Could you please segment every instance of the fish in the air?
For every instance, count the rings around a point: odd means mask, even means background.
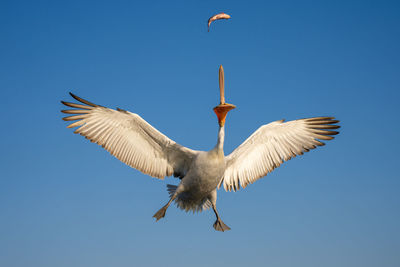
[[[216,20],[225,19],[229,19],[232,17],[229,15],[224,13],[220,13],[218,14],[217,14],[209,18],[208,23],[208,31],[209,33],[211,23]]]

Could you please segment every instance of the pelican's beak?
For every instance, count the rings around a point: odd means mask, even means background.
[[[223,127],[225,123],[225,119],[228,112],[233,109],[237,107],[236,106],[232,104],[225,103],[224,90],[224,70],[222,66],[222,64],[219,69],[219,77],[220,97],[220,104],[214,108],[214,112],[216,113],[220,127]]]
[[[225,123],[226,116],[229,111],[236,108],[236,106],[232,104],[224,103],[217,106],[213,109],[216,114],[218,118],[218,120],[220,127],[223,127]]]

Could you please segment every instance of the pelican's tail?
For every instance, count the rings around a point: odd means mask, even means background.
[[[190,196],[189,196],[187,192],[183,192],[179,194],[178,194],[174,201],[180,209],[184,210],[187,212],[189,211],[198,212],[209,209],[212,205],[211,201],[207,198],[208,197],[198,200],[200,199],[194,199]],[[175,192],[178,187],[179,186],[168,184],[167,185],[167,190],[171,198]]]
[[[171,197],[172,197],[176,190],[178,186],[175,185],[167,184],[167,190],[170,196]]]

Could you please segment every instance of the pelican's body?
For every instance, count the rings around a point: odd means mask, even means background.
[[[208,208],[212,203],[216,204],[216,189],[225,170],[225,159],[222,145],[218,146],[208,152],[202,151],[198,151],[195,156],[192,163],[189,168],[187,173],[183,178],[180,184],[177,188],[178,195],[177,196],[176,201],[179,207],[186,210],[203,210],[203,208]],[[220,127],[220,133],[224,133],[224,127]],[[170,189],[174,187],[169,186]]]
[[[207,152],[198,152],[186,176],[183,178],[181,183],[183,195],[178,197],[177,199],[189,200],[190,199],[194,201],[192,206],[187,203],[178,204],[182,207],[187,207],[190,209],[197,209],[203,202],[203,200],[211,199],[211,193],[215,191],[225,170],[225,165],[223,152],[215,149]]]
[[[235,191],[248,185],[263,177],[284,162],[311,149],[325,144],[316,139],[329,140],[334,138],[330,136],[339,133],[331,130],[340,127],[332,124],[339,122],[330,117],[319,117],[286,122],[276,121],[261,127],[242,144],[229,155],[225,156],[223,151],[225,131],[225,119],[228,112],[236,107],[234,105],[225,103],[224,92],[224,73],[221,65],[220,70],[220,84],[221,102],[214,110],[218,118],[219,126],[217,145],[208,152],[191,150],[176,143],[161,133],[136,114],[120,109],[114,110],[97,105],[71,94],[77,100],[83,104],[72,103],[61,101],[64,105],[78,109],[63,110],[62,112],[75,115],[63,118],[67,121],[76,121],[67,127],[79,127],[75,132],[102,146],[113,155],[128,165],[148,175],[162,179],[166,176],[174,176],[182,179],[178,186],[167,185],[171,200],[154,215],[157,221],[165,216],[166,211],[173,200],[180,208],[189,211],[201,211],[212,207],[217,219],[214,224],[214,228],[220,232],[231,229],[223,223],[216,209],[217,190],[222,184],[226,191]]]
[[[207,207],[208,209],[210,203],[215,203],[216,189],[225,170],[225,165],[223,153],[214,149],[207,152],[199,151],[193,161],[187,173],[177,188],[178,196],[177,194],[176,201],[179,207],[186,210],[200,211]]]

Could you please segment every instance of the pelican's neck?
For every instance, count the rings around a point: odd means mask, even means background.
[[[216,147],[215,147],[217,151],[219,151],[223,152],[224,138],[225,133],[224,128],[224,126],[220,126],[218,134],[218,139]]]

